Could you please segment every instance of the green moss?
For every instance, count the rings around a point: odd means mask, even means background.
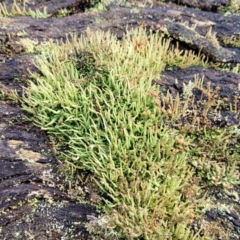
[[[5,4],[6,3],[0,3],[0,17],[20,16],[25,15],[30,16],[34,18],[45,18],[49,17],[49,14],[47,12],[46,6],[41,12],[39,9],[37,9],[34,11],[30,9],[26,10],[25,1],[21,4],[16,1],[14,1],[10,11],[7,8]]]
[[[240,7],[240,1],[238,0],[231,0],[231,3],[227,6],[222,8],[221,11],[223,13],[226,15],[235,13],[239,13]]]
[[[165,39],[159,34],[146,33],[144,29],[129,31],[122,41],[117,41],[115,37],[109,33],[87,31],[86,36],[79,39],[72,35],[72,43],[56,44],[48,42],[36,47],[32,46],[39,54],[35,62],[43,75],[32,74],[33,81],[30,82],[22,101],[23,108],[33,116],[33,121],[57,141],[58,156],[69,170],[81,169],[92,173],[100,191],[108,197],[101,206],[103,214],[99,219],[94,219],[87,224],[88,229],[113,239],[124,237],[128,239],[202,239],[199,235],[190,231],[189,226],[193,220],[199,217],[203,208],[204,192],[199,189],[204,184],[221,184],[225,187],[230,187],[237,182],[236,165],[240,155],[233,148],[236,144],[237,134],[234,129],[220,130],[200,126],[196,119],[190,132],[185,127],[175,128],[174,123],[188,112],[194,101],[191,97],[193,87],[202,88],[202,81],[198,80],[191,86],[185,86],[184,95],[175,99],[168,93],[162,95],[160,103],[157,87],[152,86],[152,79],[156,78],[166,65],[178,65],[182,67],[193,65],[205,65],[204,56],[196,56],[191,52],[182,52],[177,48],[170,49],[170,40]],[[201,114],[205,118],[213,105],[211,101],[202,102]],[[61,146],[68,145],[68,150],[61,152]],[[229,163],[224,162],[223,153]],[[207,239],[207,232],[203,239]],[[209,90],[206,94],[213,93]]]
[[[233,36],[229,38],[226,37],[222,39],[223,43],[227,45],[229,45],[235,47],[240,47],[240,34],[239,32],[238,36],[233,37]]]

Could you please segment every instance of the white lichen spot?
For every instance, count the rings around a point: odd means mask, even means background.
[[[43,155],[37,152],[31,151],[32,150],[28,150],[21,148],[15,153],[19,156],[18,157],[22,159],[22,160],[26,160],[30,162],[35,162],[41,159],[45,159],[46,157]]]
[[[8,140],[7,143],[9,147],[13,149],[17,149],[19,147],[23,144],[23,142],[18,140]]]

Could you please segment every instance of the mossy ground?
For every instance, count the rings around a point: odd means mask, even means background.
[[[36,63],[42,74],[34,74],[21,102],[24,109],[34,116],[33,121],[48,133],[55,142],[59,157],[69,170],[81,169],[92,173],[104,200],[99,206],[102,210],[102,217],[91,221],[87,226],[90,232],[104,239],[136,238],[141,239],[207,239],[211,236],[205,230],[205,235],[201,238],[201,230],[197,233],[191,231],[190,225],[201,216],[208,200],[204,198],[204,187],[211,185],[220,186],[229,189],[238,182],[239,177],[237,169],[239,162],[239,151],[235,151],[239,144],[237,140],[239,133],[233,128],[222,129],[218,128],[211,129],[208,121],[202,121],[201,117],[206,120],[208,112],[220,105],[219,101],[213,101],[211,96],[216,95],[215,89],[204,89],[200,78],[186,86],[183,94],[174,99],[169,92],[159,94],[159,90],[152,84],[152,80],[160,75],[166,66],[177,65],[184,68],[193,65],[208,66],[203,56],[196,56],[191,52],[182,52],[177,49],[170,48],[170,40],[165,38],[159,33],[146,32],[143,28],[133,31],[129,30],[123,40],[119,41],[109,33],[87,31],[86,35],[79,39],[71,35],[72,42],[54,44],[50,41],[34,49],[38,52]],[[192,114],[190,128],[173,126],[179,119],[189,113],[191,108]],[[192,93],[194,88],[201,90],[204,96],[197,104]],[[64,152],[60,151],[63,147],[68,148]],[[32,46],[27,45],[32,52]],[[238,112],[238,109],[231,109]]]
[[[152,80],[158,78],[165,67],[177,66],[184,68],[194,65],[206,67],[212,65],[204,56],[170,47],[170,40],[158,32],[147,32],[143,27],[137,30],[128,30],[121,42],[109,33],[87,31],[86,35],[79,39],[71,35],[72,42],[60,43],[47,42],[38,46],[32,41],[21,42],[25,47],[27,52],[36,54],[36,65],[42,74],[34,73],[21,101],[23,109],[33,116],[32,120],[51,137],[52,143],[59,159],[63,161],[69,177],[77,173],[77,169],[91,173],[103,201],[96,201],[103,214],[100,218],[90,220],[86,227],[98,239],[210,239],[213,235],[213,227],[209,230],[192,231],[191,226],[194,221],[200,218],[206,208],[211,205],[211,201],[205,197],[207,186],[219,186],[230,191],[239,181],[239,130],[232,127],[221,128],[212,126],[208,120],[208,114],[224,107],[235,113],[239,113],[238,107],[217,97],[218,89],[203,86],[203,80],[198,78],[184,86],[183,93],[174,97],[168,92],[162,91],[152,84]],[[196,99],[192,93],[197,90],[202,92],[202,99]],[[178,124],[187,116],[189,124]],[[5,93],[13,99],[16,96]],[[3,12],[3,16],[10,16]]]

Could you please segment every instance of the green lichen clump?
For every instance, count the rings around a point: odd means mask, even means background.
[[[228,6],[222,8],[221,11],[223,13],[226,15],[239,13],[240,7],[240,1],[238,0],[231,0],[229,5],[226,5]]]
[[[19,16],[26,16],[24,15],[30,16],[33,18],[46,18],[50,16],[47,12],[47,8],[45,7],[44,6],[43,10],[35,9],[37,10],[31,10],[31,9],[26,7],[26,4],[29,2],[24,0],[24,1],[19,3],[18,1],[14,0],[10,10],[7,7],[5,3],[0,3],[0,17],[4,17]]]
[[[101,218],[93,221],[88,224],[89,231],[95,231],[104,232],[105,239],[118,239],[122,237],[130,239],[201,239],[200,235],[192,232],[188,226],[201,215],[203,207],[203,196],[204,192],[200,190],[200,185],[196,178],[204,181],[206,172],[212,170],[211,174],[221,170],[200,165],[197,156],[203,154],[210,142],[209,135],[216,136],[207,132],[198,147],[195,143],[194,134],[190,135],[182,129],[173,128],[169,122],[175,120],[187,111],[188,106],[183,107],[184,101],[177,102],[170,97],[163,99],[168,106],[171,102],[175,110],[180,109],[172,120],[172,112],[164,108],[158,97],[158,89],[152,85],[152,79],[157,78],[166,65],[174,65],[177,59],[179,66],[202,65],[206,64],[201,56],[194,56],[190,51],[183,54],[179,50],[169,48],[170,40],[165,40],[160,33],[147,33],[143,28],[127,32],[123,40],[119,41],[109,33],[87,31],[85,36],[78,39],[71,35],[72,42],[54,44],[48,41],[37,48],[38,53],[36,64],[42,74],[32,74],[33,80],[25,90],[25,95],[22,100],[22,105],[25,110],[34,116],[33,121],[43,129],[58,142],[57,148],[59,157],[70,170],[82,169],[93,173],[99,189],[106,197],[101,207],[103,214]],[[220,154],[221,149],[217,146],[213,156]],[[201,168],[203,177],[200,174],[196,175],[196,168]],[[68,150],[61,152],[62,146],[67,146]],[[231,181],[235,181],[236,176],[232,175]],[[190,157],[196,162],[190,164]],[[224,179],[224,184],[228,183],[228,179]],[[239,157],[234,155],[232,161]],[[229,169],[224,168],[226,175]],[[223,136],[219,132],[219,140]]]

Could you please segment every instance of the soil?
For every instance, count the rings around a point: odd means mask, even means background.
[[[227,66],[235,69],[240,62],[240,15],[234,14],[222,14],[230,6],[230,0],[194,1],[182,0],[159,2],[155,1],[151,4],[146,3],[144,7],[137,7],[143,4],[141,0],[128,1],[124,4],[113,2],[109,4],[105,12],[91,12],[87,11],[91,4],[90,0],[32,0],[21,8],[36,10],[47,8],[48,17],[38,19],[25,16],[0,17],[0,91],[7,93],[15,88],[21,97],[23,87],[29,79],[29,70],[33,72],[38,71],[33,62],[33,55],[27,54],[19,42],[25,38],[40,42],[51,39],[55,41],[60,39],[65,40],[67,34],[75,33],[79,36],[83,34],[87,27],[93,30],[109,30],[120,39],[124,36],[126,26],[133,28],[143,26],[154,31],[159,30],[163,25],[167,30],[168,34],[173,40],[173,44],[178,43],[182,49],[192,49],[197,55],[200,51],[222,67]],[[82,179],[69,180],[62,173],[62,166],[55,153],[50,140],[46,134],[29,121],[28,117],[14,101],[5,97],[0,101],[0,165],[2,170],[0,174],[0,239],[92,239],[93,237],[86,229],[85,224],[90,218],[95,218],[100,214],[95,205],[95,190],[87,188],[85,182],[90,182],[91,176],[81,172]],[[173,96],[183,91],[183,84],[194,80],[194,74],[205,78],[205,83],[209,82],[213,88],[219,87],[219,95],[236,104],[240,110],[240,74],[213,69],[206,69],[199,67],[192,67],[184,70],[174,67],[166,70],[159,79],[154,79],[152,83],[161,85],[161,89],[170,90]],[[212,226],[217,223],[220,228],[212,227],[215,232],[213,239],[226,239],[220,232],[230,232],[229,240],[240,240],[240,185],[236,185],[232,190],[226,191],[219,187],[209,187],[208,194],[213,200],[217,204],[207,211],[201,220]],[[222,108],[216,121],[216,116],[208,114],[212,126],[216,125],[221,127],[234,126],[239,130],[240,120],[239,111],[234,113],[227,108]],[[210,29],[215,33],[220,45],[215,44],[205,36]],[[10,10],[13,4],[13,0],[1,0],[6,4],[6,8]],[[62,8],[68,10],[66,16],[60,16]],[[199,222],[194,222],[192,228],[197,229]],[[188,28],[195,23],[195,28]]]

